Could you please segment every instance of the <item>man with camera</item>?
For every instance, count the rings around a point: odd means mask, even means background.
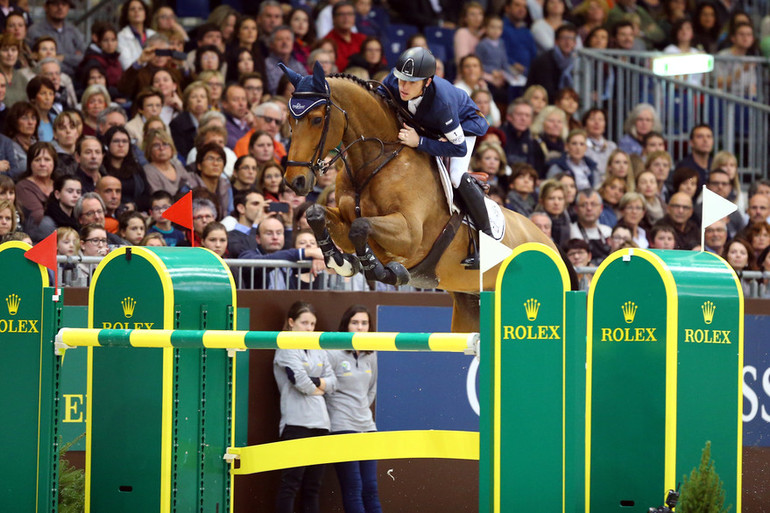
[[[152,79],[156,71],[163,69],[168,71],[177,85],[183,83],[183,79],[178,69],[171,65],[174,53],[169,46],[169,42],[165,35],[159,34],[154,34],[147,39],[146,45],[139,57],[130,67],[126,69],[118,84],[118,90],[127,98],[134,99],[139,91],[152,85]]]

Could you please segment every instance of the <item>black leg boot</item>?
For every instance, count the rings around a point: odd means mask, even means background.
[[[475,226],[480,231],[492,237],[489,219],[484,200],[485,195],[474,179],[466,172],[462,177],[460,184],[456,190],[465,205],[466,210],[470,216]],[[479,269],[480,264],[478,251],[469,254],[467,258],[460,263],[468,269]]]

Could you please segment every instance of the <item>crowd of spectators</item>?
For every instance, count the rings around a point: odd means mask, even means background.
[[[692,129],[686,158],[673,163],[655,107],[645,104],[623,106],[628,115],[623,136],[610,141],[605,111],[591,105],[581,105],[575,73],[576,48],[657,49],[672,53],[711,52],[737,57],[714,69],[722,88],[749,97],[757,88],[756,70],[739,57],[760,54],[756,29],[738,2],[702,0],[691,6],[684,0],[586,0],[576,5],[566,0],[445,1],[389,2],[330,0],[298,7],[272,0],[261,1],[253,15],[222,4],[204,22],[185,31],[170,7],[131,0],[121,5],[118,23],[96,22],[88,38],[68,20],[73,0],[45,0],[43,17],[34,20],[19,2],[0,0],[0,237],[36,242],[58,229],[60,255],[102,256],[119,245],[205,246],[224,258],[312,260],[311,270],[277,269],[246,280],[262,288],[371,289],[362,276],[343,278],[328,271],[303,214],[313,202],[335,207],[333,167],[307,197],[299,197],[283,183],[284,164],[291,139],[287,118],[292,86],[276,65],[280,63],[304,74],[318,61],[327,73],[341,72],[380,81],[391,69],[386,57],[390,22],[409,23],[419,30],[405,45],[430,47],[422,32],[436,25],[452,31],[451,62],[440,62],[437,71],[472,96],[492,127],[476,145],[471,169],[489,175],[490,196],[504,206],[529,217],[561,246],[575,266],[597,264],[613,250],[623,246],[699,249],[700,185],[738,204],[739,212],[707,229],[704,249],[721,254],[738,270],[770,268],[767,248],[770,243],[770,182],[759,180],[743,193],[733,148],[715,148],[711,127],[701,124]],[[193,232],[190,236],[161,215],[174,201],[191,190],[193,194]],[[72,266],[68,284],[86,284],[89,269]]]

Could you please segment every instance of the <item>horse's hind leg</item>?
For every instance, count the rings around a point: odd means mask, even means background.
[[[479,318],[480,312],[479,295],[455,292],[450,292],[453,300],[452,332],[479,332]]]
[[[319,246],[323,253],[325,260],[326,266],[333,269],[342,276],[348,277],[357,274],[361,268],[358,259],[354,256],[343,253],[337,248],[332,240],[327,227],[327,210],[323,207],[317,204],[310,207],[306,212],[306,217],[310,226],[313,231]],[[331,221],[335,221],[334,217],[330,216]],[[340,222],[338,218],[336,222]]]
[[[349,232],[349,237],[354,246],[365,275],[368,280],[374,280],[391,285],[403,285],[408,283],[410,278],[408,270],[400,263],[393,261],[385,265],[376,257],[368,243],[368,239],[372,229],[370,222],[365,218],[357,218],[351,225]]]

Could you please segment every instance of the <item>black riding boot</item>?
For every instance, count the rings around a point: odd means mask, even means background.
[[[465,205],[466,210],[470,216],[476,228],[487,235],[492,236],[488,214],[485,204],[485,194],[475,180],[466,172],[462,177],[460,184],[456,190]],[[460,263],[468,269],[479,269],[479,256],[478,250],[469,254],[468,257]]]

